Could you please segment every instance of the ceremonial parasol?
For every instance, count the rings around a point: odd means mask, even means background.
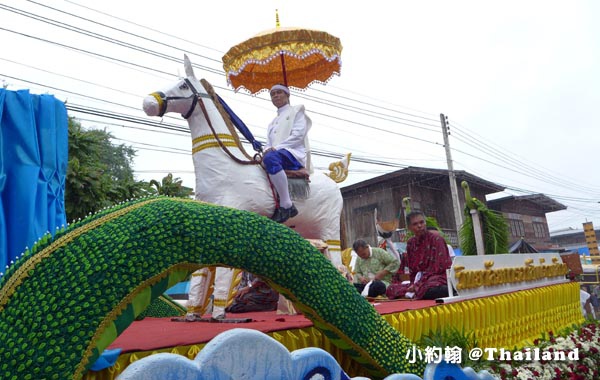
[[[264,90],[269,90],[274,84],[281,84],[298,89],[304,89],[314,82],[326,83],[334,75],[339,75],[341,67],[341,53],[342,47],[340,39],[322,31],[298,28],[280,27],[277,16],[276,28],[262,32],[251,38],[232,47],[223,57],[223,66],[227,76],[227,81],[236,91],[243,87],[254,94]]]

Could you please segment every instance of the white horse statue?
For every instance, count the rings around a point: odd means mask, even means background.
[[[275,209],[275,197],[264,169],[244,150],[238,135],[229,118],[222,108],[210,84],[204,80],[200,81],[196,78],[189,58],[185,55],[184,62],[186,77],[180,80],[169,88],[151,94],[143,100],[143,109],[148,116],[160,116],[170,112],[180,113],[188,122],[192,138],[192,151],[196,177],[195,198],[202,201],[254,212],[270,217]],[[347,174],[349,153],[344,160],[330,165],[331,173],[313,173],[310,177],[310,191],[306,199],[295,199],[294,203],[299,211],[297,216],[288,220],[285,224],[307,239],[319,239],[325,242],[328,248],[326,253],[336,267],[341,266],[340,221],[343,204],[341,193],[336,182],[341,182]],[[217,286],[215,286],[214,307],[224,308],[228,295],[224,294],[223,298],[217,298]],[[190,302],[201,302],[209,290],[205,284],[197,300],[191,300],[194,289],[190,289]],[[202,273],[196,273],[196,277],[210,280],[212,276],[206,267]],[[227,273],[217,273],[217,279],[222,283]],[[226,268],[219,268],[218,272],[226,271]]]

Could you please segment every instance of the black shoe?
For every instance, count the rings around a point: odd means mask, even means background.
[[[279,208],[279,215],[276,215],[277,211],[274,213],[273,220],[279,223],[283,223],[289,219],[294,217],[298,215],[298,211],[294,205],[292,204],[293,205],[289,208]],[[274,216],[278,216],[277,220]]]
[[[277,207],[274,212],[272,216],[271,215],[271,219],[277,222],[281,219],[281,208]]]
[[[298,211],[294,204],[292,204],[292,206],[288,209],[289,211],[289,218],[292,218],[298,215]]]

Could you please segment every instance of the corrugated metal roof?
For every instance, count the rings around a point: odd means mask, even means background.
[[[544,212],[550,212],[564,210],[568,207],[543,194],[539,193],[540,194],[536,194],[521,196],[516,196],[512,195],[487,201],[488,207],[493,208],[495,206],[510,200],[521,201],[527,201],[538,205],[544,208]]]
[[[411,167],[413,166],[402,169],[376,177],[341,188],[341,193],[349,192],[361,188],[388,181],[405,176],[414,175],[421,175],[434,177],[439,176],[448,176],[448,169],[440,169],[417,167]],[[489,190],[489,194],[505,190],[505,188],[501,185],[491,182],[462,170],[454,170],[457,180],[465,180],[471,185],[476,184],[481,188]]]

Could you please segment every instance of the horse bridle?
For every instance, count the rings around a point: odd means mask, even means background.
[[[171,96],[167,97],[163,92],[159,91],[150,94],[150,96],[153,96],[156,100],[160,108],[159,112],[157,116],[162,117],[166,112],[168,105],[169,101],[185,99],[192,99],[189,110],[184,114],[182,114],[182,117],[187,120],[192,114],[196,106],[199,102],[199,97],[210,98],[210,95],[203,93],[198,92],[192,82],[188,78],[184,78],[185,83],[193,94],[187,97],[177,96]]]
[[[199,104],[209,127],[213,135],[220,147],[231,159],[240,164],[247,165],[254,165],[262,163],[260,159],[255,158],[249,161],[241,160],[234,155],[220,139],[213,126],[205,106],[203,102],[198,98],[207,98],[212,100],[212,97],[207,93],[199,93],[196,88],[187,76],[184,80],[191,91],[192,95],[185,97],[178,96],[166,97],[164,93],[159,91],[149,94],[156,99],[159,105],[160,109],[158,116],[161,117],[165,114],[168,105],[168,101],[173,100],[188,99],[192,98],[192,102],[188,111],[181,116],[187,120],[192,114],[197,104]]]

